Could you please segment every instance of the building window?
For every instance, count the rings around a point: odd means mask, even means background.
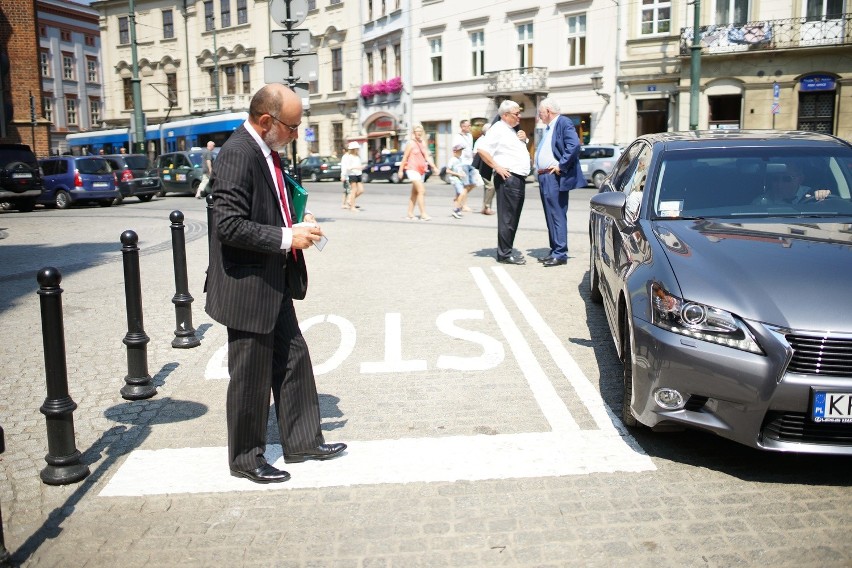
[[[124,107],[125,110],[131,109],[133,108],[133,104],[132,85],[131,78],[123,78]]]
[[[806,11],[806,21],[821,21],[827,19],[840,19],[843,14],[843,0],[807,0]]]
[[[77,125],[78,123],[77,100],[73,98],[66,98],[66,121],[68,125]]]
[[[92,127],[98,126],[101,121],[100,100],[90,98],[89,104],[90,116],[90,122]]]
[[[387,71],[388,71],[387,66],[387,52],[386,48],[382,48],[379,52],[380,56],[381,70],[381,80],[387,80],[388,76]]]
[[[169,39],[174,38],[174,29],[173,14],[173,10],[169,9],[169,10],[162,10],[163,30],[163,39]]]
[[[95,83],[99,82],[99,67],[97,59],[89,57],[87,57],[87,81],[90,83]]]
[[[95,41],[95,37],[90,35],[85,35],[84,37],[84,41],[86,46],[94,47],[96,43]]]
[[[66,42],[70,42],[72,41],[71,32],[67,30],[60,30],[60,37],[61,41]]]
[[[243,94],[251,94],[251,85],[250,64],[245,63],[241,65],[242,77],[242,90]]]
[[[334,5],[339,4],[343,1],[341,0],[330,0],[330,5]]]
[[[53,119],[52,112],[53,112],[52,97],[46,94],[43,98],[44,118],[48,121],[52,123]]]
[[[166,73],[167,93],[168,103],[170,107],[177,106],[178,102],[177,93],[177,73]]]
[[[51,63],[50,52],[47,50],[40,50],[40,71],[42,77],[51,77]]]
[[[367,21],[372,21],[373,19],[373,4],[372,0],[367,0],[367,10],[368,14]]]
[[[224,28],[230,27],[230,0],[220,0],[221,27]]]
[[[744,24],[748,22],[749,6],[750,0],[716,0],[715,16],[716,20],[716,24],[720,25],[731,24]]]
[[[666,33],[670,31],[671,17],[671,2],[668,0],[642,0],[641,19],[641,34],[646,35],[651,34]]]
[[[586,14],[567,17],[568,29],[568,66],[572,67],[585,65],[586,61]]]
[[[218,88],[217,81],[217,77],[215,68],[209,68],[208,71],[210,82],[210,92],[212,96],[216,96]]]
[[[119,37],[119,43],[123,45],[130,43],[129,36],[129,32],[128,17],[118,17]]]
[[[432,72],[432,80],[437,82],[442,80],[442,41],[440,37],[438,38],[433,38],[429,40],[430,45],[430,49]]]
[[[368,83],[374,83],[374,70],[373,53],[367,53],[366,55],[368,71],[367,77],[368,79]]]
[[[214,17],[213,4],[212,0],[205,0],[203,4],[204,5],[205,23],[205,30],[210,31],[214,30]]]
[[[395,76],[402,76],[401,55],[401,48],[400,44],[393,44],[394,64],[394,70]]]
[[[519,68],[529,68],[533,66],[533,23],[528,23],[517,26],[517,31],[518,39],[517,48],[519,59]]]
[[[231,95],[236,94],[236,70],[235,66],[225,66],[224,70],[226,81],[226,94]]]
[[[342,48],[333,48],[331,51],[332,75],[332,91],[341,91],[343,90]]]
[[[308,0],[308,9],[309,11],[314,10],[316,10],[316,0]]]
[[[74,58],[73,54],[67,53],[62,53],[63,75],[63,79],[68,80],[75,80]]]
[[[319,147],[320,135],[318,125],[314,123],[309,125],[314,133],[314,141],[309,143],[309,152],[313,154],[319,153]]]
[[[471,70],[472,76],[480,76],[484,74],[484,31],[476,31],[469,34],[472,58],[472,65]]]
[[[333,151],[335,154],[342,155],[345,151],[344,141],[343,136],[343,122],[332,122]]]
[[[237,14],[238,24],[245,24],[248,22],[247,13],[247,0],[237,0]]]
[[[47,37],[47,27],[45,26],[39,26],[39,33],[40,37]]]

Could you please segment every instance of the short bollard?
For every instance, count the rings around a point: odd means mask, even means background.
[[[127,230],[121,234],[124,274],[128,331],[123,341],[127,348],[128,373],[125,379],[126,384],[120,391],[123,398],[129,400],[138,400],[150,398],[156,394],[156,390],[148,373],[147,360],[147,344],[150,338],[144,333],[142,306],[141,285],[139,263],[138,235],[133,230]]]
[[[175,338],[172,342],[172,348],[191,348],[200,345],[200,339],[195,335],[196,331],[192,324],[192,318],[191,305],[194,300],[189,292],[186,262],[186,252],[184,228],[184,214],[177,210],[170,214],[175,282],[176,292],[172,300],[175,307],[176,323]]]
[[[11,556],[6,548],[3,530],[2,515],[2,510],[0,510],[0,567],[10,566]],[[5,443],[3,430],[0,426],[0,454],[4,453],[5,449]]]
[[[208,248],[212,237],[213,225],[212,217],[213,213],[213,198],[212,194],[208,194],[205,200],[207,205],[206,210],[207,214],[208,234]]]
[[[80,463],[81,453],[76,449],[73,419],[73,412],[78,405],[69,397],[61,295],[63,291],[59,286],[62,277],[60,271],[53,267],[46,267],[39,271],[36,278],[40,286],[39,290],[46,376],[47,396],[40,410],[46,416],[48,445],[48,454],[44,457],[48,465],[39,474],[44,483],[52,485],[63,485],[77,482],[90,474],[88,466]]]

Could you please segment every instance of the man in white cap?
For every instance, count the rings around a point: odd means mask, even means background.
[[[361,179],[363,167],[359,153],[360,147],[359,143],[355,141],[350,141],[347,147],[347,151],[342,158],[340,163],[341,169],[341,179],[344,189],[343,208],[348,209],[352,212],[358,212],[358,207],[356,204],[356,200],[364,191]]]

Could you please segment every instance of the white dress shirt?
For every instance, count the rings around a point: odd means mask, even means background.
[[[492,125],[484,136],[477,141],[477,152],[483,150],[492,156],[494,163],[514,174],[524,177],[530,174],[530,157],[525,143],[518,138],[517,132],[502,120]]]

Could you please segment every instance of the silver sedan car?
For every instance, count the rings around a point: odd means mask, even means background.
[[[852,455],[852,163],[852,145],[834,137],[806,132],[743,131],[696,131],[644,135],[628,147],[598,194],[591,199],[589,288],[592,299],[603,304],[612,337],[624,366],[622,419],[628,426],[689,427],[706,430],[746,445],[767,450]]]

